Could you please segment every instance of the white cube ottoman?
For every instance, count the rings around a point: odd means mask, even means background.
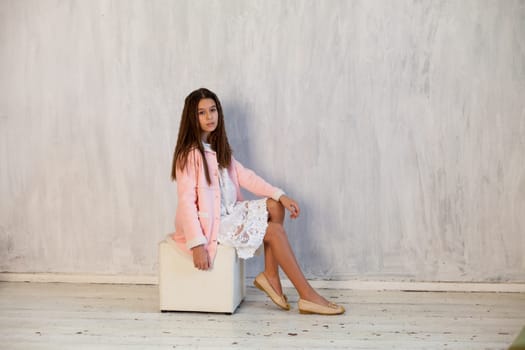
[[[233,314],[246,295],[245,283],[244,260],[238,258],[235,249],[222,245],[218,246],[217,253],[212,270],[202,271],[194,267],[192,258],[180,250],[170,236],[159,243],[159,285],[160,311],[188,311],[226,313]]]

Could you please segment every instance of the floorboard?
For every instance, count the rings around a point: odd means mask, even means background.
[[[290,312],[278,310],[258,289],[247,287],[247,297],[234,315],[195,313],[158,313],[158,293],[156,285],[133,285],[1,282],[0,287],[0,342],[2,349],[162,349],[191,348],[326,349],[507,349],[525,324],[525,293],[406,292],[326,289],[321,292],[329,298],[345,306],[347,313],[341,316],[299,315],[296,304],[298,297],[293,289],[285,290],[293,306]]]

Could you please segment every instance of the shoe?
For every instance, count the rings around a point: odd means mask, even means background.
[[[331,315],[338,315],[344,313],[345,309],[341,306],[330,302],[328,306],[317,304],[303,299],[299,299],[298,304],[299,312],[302,314],[308,314]]]
[[[266,277],[263,272],[256,277],[254,281],[254,285],[259,289],[267,294],[271,298],[274,303],[283,309],[290,310],[290,306],[287,301],[287,297],[283,294],[282,295],[278,295],[271,285]]]

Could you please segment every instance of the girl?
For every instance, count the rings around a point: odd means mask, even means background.
[[[279,265],[298,291],[299,296],[298,307],[300,312],[327,315],[341,314],[345,311],[343,307],[327,301],[313,289],[302,273],[287,238],[283,225],[285,207],[293,220],[300,215],[300,206],[280,189],[270,185],[252,171],[244,167],[234,158],[226,135],[222,107],[216,95],[208,89],[202,88],[191,93],[186,97],[181,119],[178,138],[173,158],[171,178],[177,181],[178,205],[175,222],[176,230],[172,237],[181,249],[192,255],[194,264],[197,269],[206,270],[212,267],[218,243],[234,247],[240,258],[246,259],[254,256],[264,244],[265,268],[255,279],[254,285],[267,294],[276,305],[286,310],[290,309],[287,299],[283,293],[278,270]],[[264,199],[243,202],[240,186]]]

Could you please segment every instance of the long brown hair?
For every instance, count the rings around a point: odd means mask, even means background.
[[[197,148],[202,155],[207,183],[211,185],[211,180],[208,167],[204,153],[204,148],[201,139],[201,130],[197,111],[200,100],[208,98],[213,99],[216,105],[218,113],[218,121],[216,129],[209,134],[208,141],[212,148],[216,153],[219,167],[226,168],[230,166],[232,153],[227,137],[224,122],[223,110],[219,100],[215,93],[205,88],[201,88],[192,92],[186,97],[179,128],[178,138],[173,157],[171,179],[175,182],[177,166],[180,170],[184,170],[188,162],[188,155],[193,148]]]

